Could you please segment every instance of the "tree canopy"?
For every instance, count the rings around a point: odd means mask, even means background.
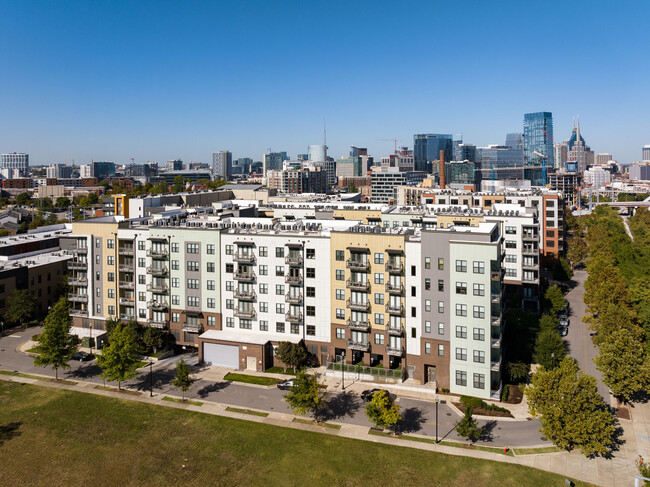
[[[4,315],[6,321],[26,327],[34,317],[37,299],[33,294],[25,289],[21,290],[15,289],[14,290],[7,300],[7,309]]]
[[[478,422],[473,417],[473,411],[471,407],[466,407],[462,418],[458,421],[457,421],[455,426],[456,432],[461,438],[467,438],[472,444],[483,436],[484,428],[479,427]]]
[[[39,353],[34,359],[34,365],[45,367],[50,366],[55,370],[56,379],[58,380],[58,368],[66,369],[70,368],[69,362],[73,354],[77,352],[79,345],[79,341],[77,337],[69,333],[72,325],[72,319],[69,315],[69,303],[66,296],[62,296],[54,305],[44,320],[44,328],[39,338],[39,344],[35,347]]]
[[[109,343],[102,349],[102,355],[97,356],[97,363],[102,370],[101,376],[111,381],[118,380],[118,389],[121,388],[121,382],[132,378],[136,376],[136,370],[138,363],[137,355],[139,351],[133,332],[128,326],[118,323],[115,327],[110,336]]]
[[[306,349],[302,343],[296,344],[286,341],[278,342],[278,345],[274,351],[276,358],[285,364],[285,371],[287,366],[296,369],[306,364],[309,357],[309,355]]]
[[[321,388],[315,375],[309,374],[304,370],[299,370],[294,380],[294,384],[290,389],[288,393],[284,396],[294,413],[301,415],[312,413],[317,420],[318,418],[317,414],[323,403],[323,393]]]
[[[380,390],[373,395],[371,400],[367,403],[365,412],[370,422],[380,428],[388,429],[396,425],[401,418],[399,411],[399,406],[393,402],[389,396],[384,390]]]
[[[190,371],[189,367],[186,363],[182,357],[176,367],[176,375],[172,383],[175,387],[181,388],[182,393],[182,397],[183,403],[185,400],[185,392],[187,392],[196,379],[190,376]]]
[[[535,344],[535,348],[534,357],[536,362],[548,369],[554,368],[563,360],[566,355],[566,347],[562,338],[556,329],[547,329],[541,331],[538,335]]]

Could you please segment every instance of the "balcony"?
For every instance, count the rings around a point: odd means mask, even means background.
[[[240,290],[236,289],[234,292],[234,297],[235,299],[244,300],[255,300],[256,298],[256,294],[255,290]]]
[[[86,247],[76,247],[71,249],[70,249],[73,254],[87,254],[88,250],[88,248]]]
[[[146,253],[147,256],[156,259],[167,259],[169,254],[167,250],[165,249],[148,249]]]
[[[74,302],[87,303],[88,301],[88,295],[69,293],[68,295],[68,299],[70,302]]]
[[[370,346],[371,346],[369,342],[364,342],[356,341],[348,339],[347,342],[347,346],[349,349],[361,351],[366,352],[370,350]]]
[[[168,323],[166,320],[154,319],[149,319],[147,322],[150,327],[155,328],[163,329],[167,327]]]
[[[499,338],[492,338],[491,341],[491,347],[494,348],[500,348],[501,346],[501,339]]]
[[[368,260],[348,259],[346,263],[346,268],[356,271],[362,271],[366,272],[369,271],[370,264]]]
[[[390,294],[399,295],[403,295],[405,290],[404,286],[400,283],[401,284],[393,284],[389,282],[385,284],[385,287],[386,291]]]
[[[135,304],[135,298],[121,297],[119,299],[119,304],[121,305],[130,306],[134,306]]]
[[[386,312],[392,315],[397,315],[402,316],[404,313],[404,306],[401,304],[394,304],[386,303],[385,308]]]
[[[86,278],[77,278],[72,277],[68,278],[68,284],[71,286],[87,286],[88,282]]]
[[[118,283],[118,287],[122,289],[134,289],[134,285],[135,286],[133,281],[119,281]]]
[[[492,292],[491,295],[491,303],[497,304],[501,302],[502,298],[502,291],[498,291],[500,292]]]
[[[71,308],[69,311],[69,315],[72,316],[88,316],[88,310],[86,309]]]
[[[524,246],[522,250],[522,254],[525,255],[531,255],[536,256],[534,255],[539,255],[539,249],[534,247],[530,247]]]
[[[539,241],[539,235],[534,233],[523,233],[522,236],[522,240],[525,241],[531,241],[535,242]]]
[[[135,251],[136,250],[132,247],[122,247],[118,249],[118,255],[125,256],[133,256]]]
[[[200,333],[201,329],[201,324],[194,324],[184,323],[182,326],[182,331],[192,333]]]
[[[491,363],[490,370],[494,372],[499,372],[501,368],[501,361],[492,361]]]
[[[522,282],[532,284],[539,284],[539,277],[537,276],[526,276],[526,274],[524,274],[522,278]]]
[[[348,319],[346,322],[347,326],[351,329],[357,331],[367,332],[370,328],[370,322],[368,321],[363,321]]]
[[[233,254],[233,261],[236,262],[240,263],[251,264],[255,262],[255,255],[251,254],[248,254],[237,253]]]
[[[256,316],[256,311],[253,309],[245,310],[235,309],[234,312],[234,316],[236,317],[248,319],[254,319]]]
[[[134,264],[132,263],[128,264],[119,264],[118,266],[118,270],[121,272],[134,272]]]
[[[147,291],[155,293],[167,293],[168,288],[167,284],[161,283],[153,284],[153,283],[147,285]]]
[[[539,268],[539,264],[536,262],[528,262],[524,261],[522,264],[522,269],[529,270],[538,270]]]
[[[169,304],[165,301],[161,301],[151,300],[147,302],[147,308],[151,309],[155,311],[163,311],[167,309]]]
[[[234,279],[239,281],[246,282],[251,282],[255,280],[256,278],[256,274],[252,271],[238,271],[234,272]]]
[[[370,310],[370,302],[366,301],[367,302],[352,301],[351,299],[347,299],[346,304],[347,308],[352,310],[366,312]]]
[[[119,317],[121,321],[136,321],[136,317],[135,315],[127,314],[120,314]]]
[[[73,270],[85,270],[89,267],[87,262],[77,261],[68,261],[68,269]]]
[[[298,267],[302,266],[303,260],[301,255],[289,255],[285,257],[285,263],[290,266],[297,267]]]
[[[385,268],[388,273],[395,274],[402,274],[404,271],[404,267],[402,263],[400,262],[388,262],[385,264]]]
[[[303,297],[301,293],[300,293],[296,295],[288,294],[285,295],[285,301],[292,304],[301,304],[303,300]]]
[[[401,346],[397,347],[386,346],[386,353],[389,355],[402,357],[404,354],[404,347]]]
[[[161,277],[166,276],[167,272],[167,267],[163,266],[160,267],[156,266],[148,266],[146,269],[147,274],[151,274],[152,276],[156,276]]]
[[[303,317],[302,313],[295,314],[290,312],[286,312],[288,313],[285,313],[285,321],[292,323],[300,323],[303,321]]]
[[[393,327],[389,325],[386,325],[386,331],[389,335],[394,336],[403,336],[404,332],[404,328],[400,326],[401,327]]]
[[[491,319],[492,326],[497,327],[501,327],[501,316],[492,316]]]
[[[285,283],[290,284],[288,285],[293,285],[297,286],[302,284],[303,280],[302,275],[289,275],[285,276]]]
[[[352,290],[363,291],[367,292],[370,288],[370,283],[367,281],[357,281],[350,279],[349,278],[346,282],[346,287]]]

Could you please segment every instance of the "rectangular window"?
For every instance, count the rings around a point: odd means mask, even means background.
[[[467,316],[467,305],[463,304],[456,304],[456,316],[463,316],[463,317]]]
[[[505,276],[508,277],[516,277],[517,275],[517,270],[515,269],[507,269],[509,268],[505,269]]]
[[[430,269],[431,267],[431,258],[429,257],[425,257],[425,269]]]
[[[199,262],[197,261],[187,261],[186,265],[187,271],[199,271]]]
[[[290,326],[290,333],[293,334],[299,334],[300,330],[299,332],[300,327],[299,324],[291,323]]]
[[[187,253],[194,254],[198,254],[199,252],[199,244],[197,243],[187,243]]]
[[[115,280],[115,276],[114,272],[108,272],[107,275],[107,280],[110,282],[114,282]]]
[[[467,294],[467,283],[465,282],[456,282],[456,294],[460,294],[465,295]]]
[[[234,309],[234,300],[232,299],[226,299],[225,304],[226,309]]]
[[[475,306],[477,305],[473,306],[473,317],[479,319],[484,319],[485,317],[485,308],[482,306]]]
[[[416,266],[411,266],[411,276],[416,276]]]
[[[315,249],[306,249],[306,258],[309,259],[315,259]]]
[[[171,321],[175,323],[181,322],[180,321],[180,313],[174,312],[172,313],[171,314]]]
[[[426,312],[430,312],[431,310],[431,300],[427,300],[429,299],[425,300],[425,310]]]
[[[378,345],[384,345],[384,336],[383,334],[375,333],[374,336],[374,343]]]
[[[283,285],[276,285],[275,288],[275,294],[278,295],[284,295],[285,293],[285,286]]]
[[[240,319],[239,322],[239,328],[242,329],[252,329],[252,321],[249,319]]]
[[[174,270],[179,270],[179,260],[172,260],[171,263],[171,269]]]
[[[259,265],[258,267],[260,275],[268,275],[268,266],[266,265]]]
[[[110,249],[114,249],[114,240],[112,239],[107,239],[107,248]]]
[[[345,279],[345,271],[343,270],[336,270],[335,273],[335,279],[337,280],[344,281]]]
[[[385,315],[381,313],[376,313],[375,312],[374,317],[375,324],[380,325],[384,325],[385,323]]]
[[[171,252],[174,253],[178,253],[179,251],[179,243],[175,242],[171,244]]]
[[[138,284],[144,285],[145,283],[146,285],[146,276],[144,275],[139,275],[138,278]]]
[[[215,299],[213,298],[207,298],[207,308],[215,308]]]
[[[229,244],[227,245],[225,245],[225,254],[228,255],[233,255],[234,251],[234,246]]]
[[[307,305],[306,308],[306,316],[308,316],[312,317],[316,316],[316,310],[315,306]]]
[[[268,284],[261,283],[260,285],[259,283],[259,293],[262,294],[268,294]]]
[[[214,255],[215,253],[215,245],[213,244],[207,244],[206,247],[206,253],[210,255]]]
[[[276,313],[280,314],[284,314],[285,312],[285,308],[284,303],[276,303]]]
[[[476,274],[484,274],[485,272],[485,263],[481,261],[474,261],[473,264],[473,273]]]
[[[285,270],[284,266],[275,266],[275,276],[278,277],[283,277],[284,275]]]
[[[456,326],[456,338],[467,338],[467,327],[465,326]]]
[[[187,305],[191,307],[199,307],[199,297],[197,296],[188,296],[187,299]]]
[[[215,272],[215,263],[213,262],[207,262],[206,268],[207,272]]]
[[[138,258],[138,267],[143,268],[146,266],[146,259],[144,258]]]
[[[187,279],[187,288],[190,289],[199,289],[199,280],[197,279]]]
[[[259,256],[262,257],[267,257],[268,255],[268,247],[264,246],[260,246],[259,249]]]
[[[514,226],[506,226],[505,229],[505,233],[508,235],[515,235],[516,233],[516,227]]]
[[[264,320],[260,320],[259,323],[260,332],[261,331],[268,331],[268,321]]]
[[[315,336],[316,334],[316,329],[315,325],[306,325],[306,335],[309,336]]]
[[[207,326],[212,327],[216,326],[216,317],[214,316],[208,316],[207,319]]]
[[[425,290],[430,290],[431,288],[431,279],[427,278],[425,278]]]
[[[444,292],[444,280],[440,279],[439,281],[438,279],[438,291],[440,292]]]
[[[227,317],[226,320],[226,327],[234,328],[234,318],[230,317]]]
[[[113,289],[108,289],[108,298],[115,298],[115,290]]]
[[[517,261],[517,255],[515,254],[506,254],[505,257],[505,262],[510,263],[516,263]]]
[[[345,259],[345,251],[341,250],[336,250],[335,253],[335,260],[338,261],[344,261]]]
[[[268,312],[268,302],[259,302],[259,306],[260,312]]]
[[[467,374],[465,371],[461,371],[457,370],[456,373],[456,385],[462,386],[466,386],[467,384]]]
[[[483,284],[474,283],[473,286],[473,295],[476,296],[484,296],[485,294],[485,285]]]
[[[284,247],[276,247],[275,250],[275,256],[278,258],[284,258]]]
[[[316,295],[315,287],[308,287],[310,286],[306,287],[306,297],[314,298]]]
[[[444,313],[444,301],[438,301],[438,312],[440,313]]]
[[[425,354],[430,354],[431,352],[431,344],[427,342],[425,344]]]
[[[444,259],[442,258],[438,258],[438,270],[444,270]]]
[[[440,322],[438,324],[438,334],[440,335],[444,335],[444,323]]]
[[[111,315],[111,316],[116,314],[115,311],[115,307],[116,306],[110,305],[108,307],[108,314]]]
[[[345,339],[345,329],[343,328],[336,328],[336,338],[339,339]]]
[[[382,273],[375,273],[374,276],[374,283],[377,284],[384,284],[384,274]]]
[[[456,360],[465,361],[467,360],[467,349],[461,348],[456,348],[455,355]]]
[[[279,333],[284,333],[285,331],[285,323],[283,322],[276,322],[276,332]]]
[[[341,289],[337,289],[336,288],[335,293],[336,300],[345,300],[345,290]]]
[[[456,260],[456,272],[467,272],[467,261],[465,260]]]
[[[431,322],[429,321],[425,321],[425,332],[427,333],[431,333]]]
[[[377,304],[383,305],[384,303],[384,294],[380,293],[375,293],[374,296],[374,303]]]
[[[416,307],[411,307],[411,317],[414,318],[415,318],[417,314],[416,311]]]
[[[335,313],[336,318],[339,319],[345,319],[345,311],[344,309],[336,308]]]
[[[508,249],[516,249],[517,247],[517,241],[507,240],[505,242],[505,248]]]
[[[384,262],[384,254],[382,253],[375,253],[374,256],[374,263],[377,264],[383,264]]]
[[[479,341],[484,341],[485,339],[485,330],[481,328],[473,328],[473,339]]]
[[[306,277],[309,278],[315,278],[315,268],[306,268]]]
[[[485,378],[484,374],[473,373],[473,382],[474,388],[479,389],[484,389],[485,387]]]
[[[172,295],[172,305],[176,306],[180,306],[180,299],[179,295]]]
[[[107,265],[111,266],[114,265],[114,256],[110,255],[108,256],[107,257]]]
[[[473,352],[473,362],[478,363],[485,363],[485,351],[475,350]]]
[[[144,292],[139,292],[138,295],[138,300],[141,301],[146,301],[146,293]]]
[[[443,344],[439,344],[438,347],[438,356],[444,356],[444,346]]]

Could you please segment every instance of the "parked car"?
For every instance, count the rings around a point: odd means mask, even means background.
[[[568,328],[570,324],[570,321],[568,317],[560,317],[559,323],[561,327],[562,326]]]
[[[565,326],[560,325],[558,328],[558,333],[559,331],[560,336],[566,336],[568,333],[568,328]]]
[[[371,401],[375,394],[380,391],[384,391],[392,402],[396,399],[396,395],[391,393],[388,391],[384,389],[375,388],[375,389],[366,390],[361,393],[361,397],[364,402],[368,402]]]
[[[288,390],[292,387],[294,386],[295,379],[290,379],[279,382],[277,385],[278,388],[282,390]]]
[[[559,313],[559,319],[568,318],[569,314],[568,308],[564,307]]]
[[[93,359],[94,359],[94,355],[90,353],[82,351],[80,351],[73,354],[72,358],[73,360],[77,360],[82,362],[89,361]]]

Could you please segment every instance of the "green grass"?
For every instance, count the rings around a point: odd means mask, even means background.
[[[181,399],[169,397],[170,396],[166,396],[161,400],[167,401],[184,404],[188,404],[197,406],[201,406],[205,403],[198,401],[185,399],[187,400],[184,401]]]
[[[39,354],[40,354],[40,351],[36,348],[38,347],[34,347],[25,351],[26,353]]]
[[[149,364],[149,361],[139,361],[137,362],[136,363],[136,369],[138,369],[143,367]]]
[[[93,484],[105,486],[132,486],[147,485],[188,487],[210,485],[255,486],[274,486],[391,485],[464,487],[505,486],[543,487],[564,485],[564,477],[524,466],[442,454],[352,439],[326,434],[228,418],[151,404],[46,387],[0,381],[0,477],[5,485],[49,486],[54,485],[86,485],[91,478]]]
[[[114,392],[116,392],[128,395],[141,396],[142,392],[125,389],[118,389],[118,387],[114,387],[98,385],[94,387],[96,389]]]
[[[510,448],[506,454],[503,448],[490,447],[479,445],[468,446],[467,444],[463,443],[447,441],[440,441],[438,444],[445,446],[491,452],[509,456],[515,456]],[[370,429],[369,434],[377,436],[394,437],[405,440],[425,443],[436,444],[435,440],[431,439],[406,435],[399,435],[395,436],[387,432]]]
[[[33,379],[38,380],[49,380],[45,377],[28,374],[17,372],[0,370],[0,374],[2,375],[6,375],[20,377]]]
[[[514,450],[515,454],[520,455],[536,454],[549,453],[561,452],[565,450],[555,446],[550,447],[530,448],[515,448]]]
[[[240,413],[245,414],[256,416],[264,417],[268,417],[268,413],[264,412],[251,410],[249,409],[245,409],[233,407],[227,407],[226,410],[232,412]]]
[[[294,417],[293,422],[312,425],[326,427],[324,428],[337,429],[337,430],[341,429],[341,425],[324,422],[316,422],[315,420],[300,418],[295,418]]]
[[[286,371],[283,367],[273,366],[263,371],[266,373],[284,374],[289,375],[296,375],[296,371],[295,370],[291,368],[287,368]]]
[[[241,382],[245,383],[269,386],[277,384],[281,380],[276,378],[268,377],[263,377],[243,374],[233,373],[228,373],[224,378],[225,380]]]

